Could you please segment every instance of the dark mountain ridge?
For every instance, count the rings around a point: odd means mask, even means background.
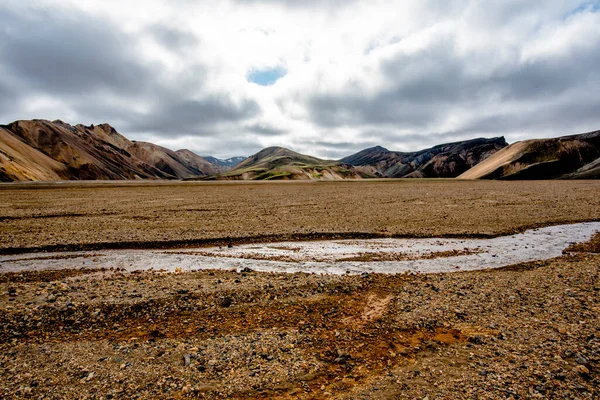
[[[581,134],[564,136],[556,138],[527,140],[514,143],[494,155],[472,169],[459,176],[465,179],[503,179],[507,180],[530,179],[600,179],[600,130]]]
[[[366,149],[352,155],[342,158],[341,162],[357,167],[362,167],[371,173],[383,177],[396,178],[455,177],[466,171],[508,145],[503,136],[489,139],[482,138],[443,144],[415,152],[404,152],[390,151],[384,147],[378,146]]]

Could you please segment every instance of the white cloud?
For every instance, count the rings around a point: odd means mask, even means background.
[[[200,153],[221,156],[247,155],[269,145],[281,145],[319,156],[339,157],[375,143],[398,150],[412,150],[447,141],[475,136],[506,135],[509,141],[529,137],[559,135],[600,128],[600,119],[592,93],[600,90],[600,77],[597,71],[600,59],[600,13],[589,1],[530,0],[484,1],[296,1],[257,0],[235,1],[83,0],[6,0],[0,7],[0,57],[0,79],[0,93],[16,97],[12,102],[1,101],[0,117],[5,121],[22,118],[58,118],[75,123],[109,122],[128,137],[154,141],[172,148],[187,147]],[[264,87],[248,82],[249,71],[280,67],[288,72],[273,85]]]

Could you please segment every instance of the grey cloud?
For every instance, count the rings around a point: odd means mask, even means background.
[[[268,125],[260,123],[249,125],[245,128],[250,132],[257,134],[260,136],[278,136],[288,132],[284,129],[276,128],[277,127],[272,127]]]
[[[312,149],[316,148],[320,149],[320,153],[322,158],[337,160],[349,155],[370,147],[373,147],[380,144],[380,141],[371,141],[349,142],[318,141],[312,144]]]
[[[246,157],[259,152],[264,146],[263,146],[255,140],[250,139],[242,134],[237,134],[229,137],[227,146],[223,146],[222,142],[216,140],[209,143],[204,142],[198,147],[191,146],[189,149],[201,155],[210,155],[225,159],[231,157],[244,156]]]
[[[481,82],[489,92],[500,94],[504,100],[528,101],[541,100],[556,96],[591,81],[596,83],[600,82],[600,71],[596,68],[600,63],[600,40],[598,40],[593,49],[572,49],[566,57],[536,60],[523,64],[517,64],[495,74],[486,82]]]
[[[2,116],[2,112],[12,105],[18,104],[20,98],[17,92],[6,83],[2,81],[2,77],[0,77],[0,117]],[[0,121],[0,123],[1,124],[4,122]]]
[[[573,47],[564,56],[543,57],[527,62],[520,62],[517,57],[496,70],[490,66],[489,72],[473,76],[468,66],[479,62],[485,72],[485,53],[463,58],[454,52],[453,37],[447,37],[419,52],[408,56],[401,54],[381,64],[380,72],[388,82],[387,88],[370,97],[350,85],[340,94],[320,94],[309,97],[308,104],[312,119],[325,129],[340,126],[372,126],[387,127],[390,133],[376,135],[381,141],[415,143],[409,147],[415,149],[436,143],[431,140],[459,140],[467,134],[501,134],[506,131],[524,128],[541,131],[556,130],[558,126],[568,127],[580,126],[584,120],[599,124],[597,101],[589,99],[586,93],[600,89],[600,38],[591,38],[586,48]],[[458,112],[471,114],[476,120],[455,131],[436,135],[428,132],[431,127]],[[515,111],[494,117],[486,117],[491,111],[510,104]],[[424,133],[410,135],[394,133],[399,130],[412,130]],[[568,99],[564,102],[556,102],[563,97]]]
[[[297,9],[306,8],[343,8],[357,2],[357,0],[232,0],[233,3],[243,5],[272,5],[293,8]]]
[[[313,144],[322,147],[331,148],[344,150],[357,148],[362,149],[368,147],[377,145],[379,143],[373,142],[342,142],[322,141],[318,141]]]
[[[167,137],[176,137],[188,135],[199,136],[213,136],[218,131],[216,125],[223,123],[229,123],[243,120],[251,117],[260,112],[259,105],[249,99],[239,104],[233,103],[228,97],[209,97],[198,100],[185,100],[174,102],[162,103],[148,114],[137,115],[137,121],[128,127],[136,131],[145,131],[159,133]]]
[[[118,127],[125,134],[154,133],[164,137],[199,136],[216,136],[222,133],[217,125],[237,123],[260,112],[258,104],[248,98],[234,103],[228,94],[205,94],[203,86],[206,78],[206,67],[200,64],[190,65],[176,75],[166,75],[161,65],[143,62],[136,54],[141,36],[149,34],[162,45],[174,51],[186,52],[186,46],[192,46],[198,43],[191,34],[161,25],[152,25],[137,35],[124,33],[110,21],[73,10],[62,14],[31,8],[28,13],[14,11],[7,6],[0,6],[0,71],[6,72],[0,79],[0,105],[9,104],[0,111],[1,118],[19,119],[22,112],[15,102],[8,103],[9,87],[2,82],[7,75],[21,97],[51,96],[66,102],[80,118],[79,122],[90,123],[107,122]],[[40,115],[35,117],[52,119],[59,118],[65,119],[64,115]],[[136,102],[145,105],[149,112],[137,112]],[[131,107],[122,107],[123,101],[130,101]],[[113,104],[111,98],[119,98],[119,103]]]
[[[386,124],[395,125],[400,124],[404,127],[416,128],[435,120],[439,109],[443,109],[459,100],[470,101],[475,85],[468,83],[464,77],[464,71],[458,59],[452,53],[453,43],[451,39],[445,39],[433,47],[411,56],[400,55],[380,65],[380,72],[388,82],[387,88],[370,97],[350,86],[340,95],[317,95],[309,99],[309,108],[315,121],[325,127],[341,125],[372,124]]]
[[[131,38],[106,21],[90,18],[86,15],[75,12],[68,17],[58,13],[33,11],[26,13],[16,13],[5,7],[0,9],[0,21],[3,26],[5,45],[0,48],[0,56],[5,69],[16,79],[20,80],[31,89],[48,91],[54,94],[61,93],[75,94],[98,89],[108,89],[116,93],[139,92],[150,81],[151,71],[137,63],[134,50],[130,45]]]
[[[495,48],[492,39],[488,49],[477,53],[457,53],[453,35],[443,36],[422,50],[408,55],[398,53],[380,65],[377,73],[388,83],[379,92],[362,91],[359,84],[350,83],[339,93],[307,93],[305,98],[309,116],[306,122],[323,131],[322,140],[310,144],[300,135],[286,135],[286,130],[254,120],[261,115],[260,106],[249,98],[233,101],[231,93],[208,93],[204,83],[214,73],[201,64],[188,66],[175,75],[161,63],[145,63],[137,53],[143,40],[150,38],[188,63],[190,51],[202,52],[202,41],[183,26],[150,25],[136,33],[124,33],[120,26],[103,17],[61,7],[27,8],[27,13],[5,4],[0,6],[0,116],[4,123],[20,117],[24,101],[43,95],[60,101],[81,120],[72,123],[109,122],[126,135],[133,137],[146,135],[165,138],[202,137],[196,151],[226,156],[254,153],[261,149],[260,139],[268,136],[271,143],[280,135],[282,145],[297,146],[300,151],[338,158],[377,144],[393,150],[403,146],[413,151],[437,144],[475,137],[507,135],[507,140],[556,132],[557,136],[600,128],[600,97],[600,37],[588,37],[586,47],[573,47],[564,55],[550,55],[525,62],[520,60],[519,48]],[[484,31],[506,32],[514,27],[514,34],[526,41],[534,29],[543,29],[548,20],[590,2],[581,0],[567,5],[561,0],[549,0],[543,3],[512,0],[483,5],[465,1],[426,0],[420,3],[428,22],[467,13],[468,23],[476,23]],[[261,4],[291,8],[287,12],[335,13],[338,8],[356,5],[356,1],[235,0],[237,6]],[[335,140],[338,128],[347,126],[362,131],[356,143]],[[454,130],[445,132],[436,127],[451,117],[460,119]],[[489,61],[496,54],[513,54],[513,58],[498,66]],[[390,45],[389,39],[373,38],[372,48]],[[64,115],[37,115],[38,118],[65,119]],[[189,0],[177,0],[178,5],[196,3]],[[471,73],[473,64],[478,67],[478,74]],[[360,76],[357,81],[367,81],[370,76]],[[376,57],[378,52],[373,50],[367,57]],[[403,37],[395,37],[392,42],[402,41]]]
[[[493,113],[476,119],[454,134],[472,135],[477,134],[491,134],[498,135],[507,133],[522,132],[525,137],[535,137],[537,132],[548,132],[558,135],[576,134],[599,129],[598,122],[598,113],[600,109],[600,99],[583,94],[579,97],[583,100],[579,103],[563,100],[540,106],[532,110],[521,110],[517,113]],[[514,137],[509,134],[506,139]]]
[[[165,48],[173,50],[180,50],[197,45],[201,42],[196,36],[190,33],[174,28],[159,24],[153,24],[145,29],[145,32],[155,38],[156,41]]]

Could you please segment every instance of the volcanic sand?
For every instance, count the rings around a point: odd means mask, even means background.
[[[589,244],[570,247],[571,252],[553,259],[492,270],[423,275],[333,275],[265,273],[250,271],[202,271],[182,273],[129,272],[116,269],[45,271],[1,274],[0,285],[0,398],[231,398],[235,399],[278,398],[325,399],[466,398],[598,398],[600,394],[600,264],[596,236]],[[532,226],[599,219],[598,182],[429,182],[401,181],[259,185],[88,185],[48,188],[0,189],[3,221],[0,229],[4,248],[126,240],[131,235],[139,241],[178,240],[177,231],[189,230],[184,239],[271,234],[282,235],[297,232],[301,224],[307,232],[367,232],[379,235],[492,235]],[[202,219],[190,209],[212,209],[219,217]]]
[[[265,183],[249,182],[189,183],[173,182],[85,183],[0,185],[0,250],[41,248],[65,250],[130,247],[174,247],[233,242],[370,237],[404,236],[409,237],[468,236],[484,237],[515,233],[527,228],[600,219],[600,181],[538,181],[516,182],[439,180],[390,180],[385,181],[317,182],[291,182]]]

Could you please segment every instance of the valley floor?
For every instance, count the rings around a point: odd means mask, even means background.
[[[80,270],[2,275],[0,302],[0,398],[183,398],[187,397],[251,399],[258,398],[342,399],[445,398],[514,398],[598,398],[600,394],[600,255],[581,253],[497,270],[427,275],[381,275],[347,276],[210,271],[170,274]]]
[[[0,184],[0,253],[34,250],[68,250],[110,248],[160,248],[235,243],[239,242],[395,236],[402,237],[486,237],[519,232],[527,228],[595,220],[600,220],[600,181],[525,181],[515,182],[406,179],[402,180],[315,182],[234,182],[196,183],[160,181],[130,182],[66,182],[59,184]]]
[[[492,270],[442,274],[358,275],[351,276],[223,271],[202,271],[179,273],[77,269],[0,274],[0,398],[179,398],[421,399],[600,398],[600,234],[587,244],[574,246],[558,258]],[[106,245],[124,240],[144,246],[219,238],[232,242],[260,236],[285,237],[293,233],[401,235],[412,236],[495,235],[532,226],[600,219],[600,182],[504,182],[395,181],[373,182],[250,184],[68,185],[64,187],[8,185],[0,187],[0,243],[5,252],[59,245]]]

